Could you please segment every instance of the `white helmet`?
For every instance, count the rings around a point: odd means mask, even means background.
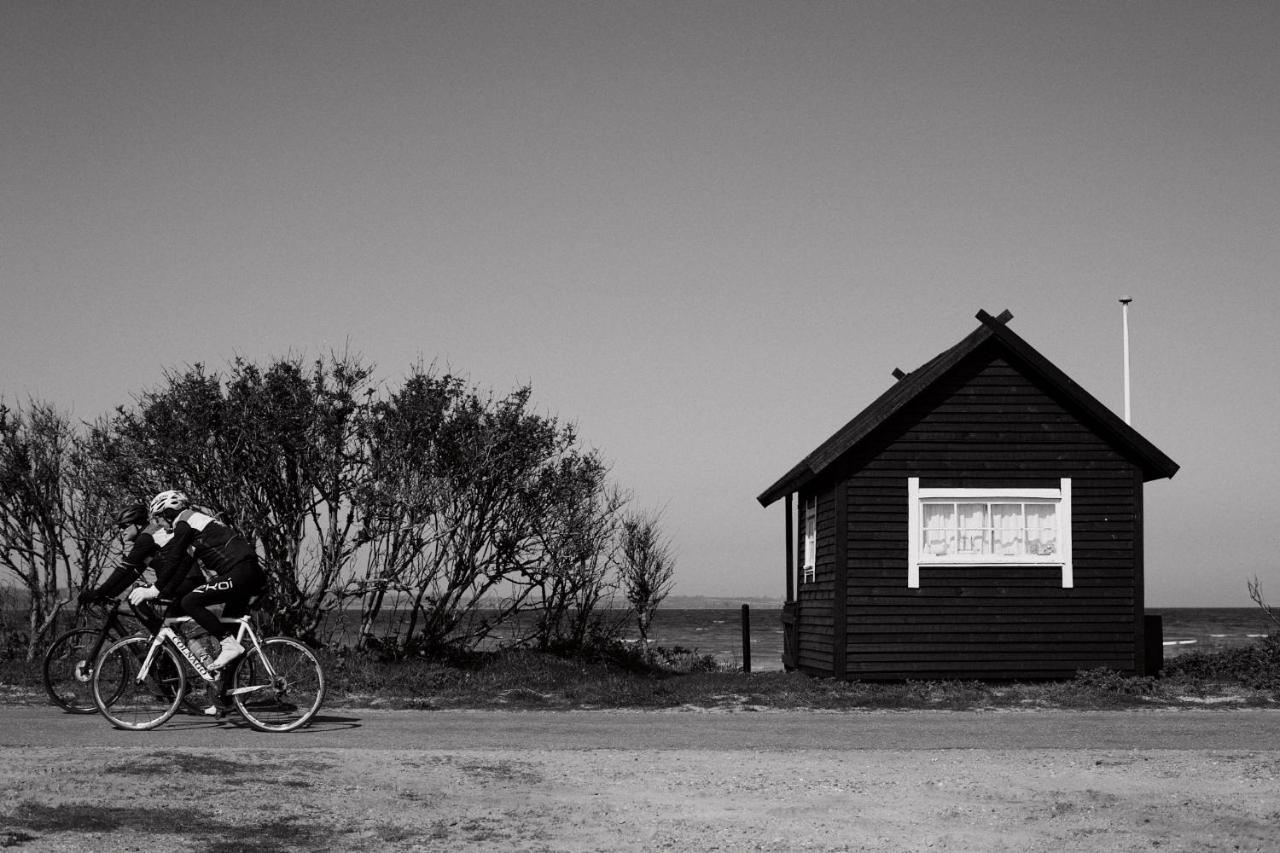
[[[149,512],[151,516],[170,516],[175,515],[190,506],[190,500],[186,494],[177,490],[167,490],[159,493],[152,499],[149,505]]]

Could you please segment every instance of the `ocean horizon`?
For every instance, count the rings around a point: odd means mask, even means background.
[[[1162,616],[1165,660],[1195,651],[1213,652],[1251,644],[1280,629],[1257,605],[1249,607],[1196,607],[1146,608],[1146,614]],[[707,607],[659,608],[651,630],[651,644],[667,648],[681,648],[715,657],[722,665],[739,666],[743,663],[741,605],[734,607]],[[781,670],[782,638],[781,601],[774,607],[749,605],[749,637],[753,671]]]

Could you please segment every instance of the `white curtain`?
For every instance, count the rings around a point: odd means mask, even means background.
[[[1027,554],[1049,556],[1057,553],[1057,539],[1056,506],[1052,504],[1026,504]]]
[[[1015,556],[1023,554],[1024,534],[1023,505],[1015,503],[991,504],[994,549],[993,553],[998,555]]]
[[[811,498],[806,500],[805,509],[804,554],[803,570],[807,573],[812,574],[816,567],[816,500]]]
[[[955,505],[951,503],[926,503],[923,507],[924,530],[923,554],[937,556],[949,555],[955,552]]]
[[[984,503],[958,503],[959,531],[958,553],[976,555],[991,553],[988,544],[989,538],[988,505]]]

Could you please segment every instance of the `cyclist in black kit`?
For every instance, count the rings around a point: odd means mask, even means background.
[[[156,586],[140,586],[131,591],[129,598],[141,623],[153,634],[161,628],[163,619],[185,616],[179,599],[200,585],[205,578],[188,555],[174,547],[173,531],[161,523],[149,522],[147,504],[135,504],[118,511],[115,521],[128,552],[110,576],[96,588],[87,588],[80,593],[79,601],[82,606],[108,600],[115,597],[132,583],[140,580],[147,569],[155,569],[157,586],[172,590],[171,601],[162,617],[146,602],[160,593]],[[216,715],[218,707],[212,705],[200,709],[205,715]]]
[[[182,559],[175,549],[170,548],[173,538],[173,532],[160,523],[148,523],[148,507],[144,504],[133,504],[116,513],[115,521],[128,551],[112,574],[98,587],[85,589],[79,596],[80,605],[87,605],[114,598],[131,584],[139,580],[147,569],[154,567],[157,571],[157,586],[171,586],[176,594],[170,597],[176,599],[164,616],[183,616],[176,600],[197,587],[204,578],[188,559]],[[157,631],[162,620],[151,608],[144,605],[138,608],[139,617],[148,630]],[[130,597],[137,606],[152,596],[136,596],[137,590]]]
[[[181,594],[179,603],[183,611],[219,641],[222,649],[210,668],[219,669],[245,652],[229,628],[207,609],[210,604],[224,603],[223,617],[236,618],[245,614],[250,599],[265,587],[265,576],[259,565],[256,550],[243,536],[205,513],[191,507],[190,499],[180,491],[168,490],[157,494],[152,500],[149,509],[152,516],[173,525],[173,559],[189,558],[188,549],[211,578]],[[178,583],[171,583],[168,589],[162,584],[156,594],[170,594],[180,591]]]

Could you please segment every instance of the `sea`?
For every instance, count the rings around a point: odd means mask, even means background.
[[[1148,608],[1146,613],[1163,617],[1164,657],[1168,659],[1193,651],[1215,651],[1252,644],[1277,628],[1259,607],[1244,608]],[[743,624],[741,606],[686,609],[659,608],[650,632],[652,645],[670,648],[679,647],[705,655],[712,655],[722,664],[741,668],[743,661]],[[748,605],[749,641],[752,671],[781,670],[782,641],[781,606]]]

